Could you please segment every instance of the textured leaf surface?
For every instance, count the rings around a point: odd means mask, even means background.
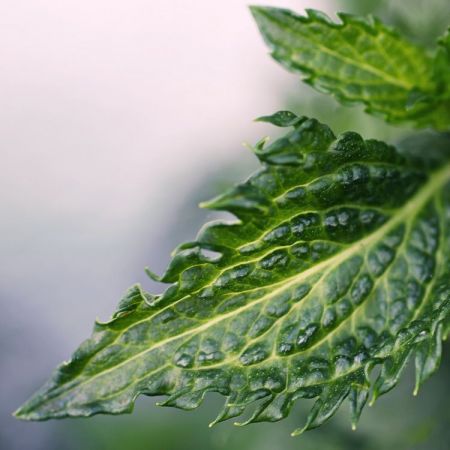
[[[239,221],[208,223],[200,232],[196,241],[180,245],[161,281],[172,284],[161,296],[151,296],[136,285],[128,291],[109,323],[96,323],[93,336],[82,344],[69,361],[61,365],[43,388],[15,413],[18,417],[33,420],[131,411],[137,395],[168,395],[163,405],[193,410],[210,390],[226,395],[225,405],[215,422],[242,415],[251,403],[258,401],[246,423],[279,420],[286,416],[297,398],[317,398],[304,427],[294,433],[316,427],[333,415],[343,400],[348,396],[355,424],[369,395],[371,369],[378,364],[383,368],[373,386],[372,400],[394,386],[411,353],[415,352],[418,386],[439,366],[442,334],[446,332],[450,299],[449,275],[450,217],[450,176],[448,139],[442,136],[416,147],[405,144],[404,152],[372,139],[365,141],[352,131],[336,137],[328,127],[314,120],[283,112],[261,119],[293,129],[269,146],[262,140],[254,150],[263,167],[246,181],[203,206],[232,212]]]
[[[448,45],[448,35],[440,41],[440,58],[447,58],[447,67],[442,70],[424,50],[409,42],[373,17],[364,18],[340,13],[341,23],[335,23],[322,13],[314,10],[307,10],[307,16],[299,16],[288,10],[265,7],[252,7],[252,12],[263,36],[272,51],[272,56],[290,71],[303,74],[304,81],[321,91],[333,94],[337,99],[346,104],[363,103],[368,112],[379,115],[392,122],[412,122],[419,126],[431,126],[437,129],[448,129],[450,125],[450,90],[448,81],[448,52],[444,57],[445,41]]]

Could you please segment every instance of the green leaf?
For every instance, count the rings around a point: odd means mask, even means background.
[[[446,80],[435,72],[437,64],[424,50],[408,41],[373,17],[364,18],[342,13],[338,14],[342,23],[335,23],[319,11],[307,10],[307,16],[299,16],[286,9],[254,6],[251,10],[263,36],[272,51],[272,56],[289,70],[303,75],[304,81],[320,91],[332,94],[344,104],[365,104],[367,112],[383,117],[390,122],[411,122],[418,126],[431,126],[437,129],[448,129],[450,125],[449,67],[440,72],[446,73]],[[443,38],[439,53],[443,53]]]
[[[446,32],[438,41],[438,48],[435,56],[434,65],[436,76],[436,81],[441,91],[445,96],[450,97],[450,28],[448,28]]]
[[[436,90],[439,95],[435,96],[433,102],[431,103],[432,107],[428,114],[429,117],[432,117],[432,122],[429,123],[435,123],[435,128],[443,130],[449,129],[450,115],[450,29],[448,29],[444,35],[438,40],[438,45],[436,54],[433,63],[434,78],[437,87]],[[423,120],[425,124],[428,119],[427,115]]]
[[[395,386],[410,355],[415,352],[418,386],[438,367],[441,349],[440,341],[449,317],[450,191],[449,138],[443,135],[423,139],[422,145],[405,143],[399,150],[375,140],[365,140],[351,131],[336,137],[328,127],[315,120],[283,112],[262,119],[280,126],[294,127],[270,146],[262,142],[253,150],[263,165],[256,174],[203,206],[231,212],[239,219],[233,222],[215,221],[204,226],[195,241],[179,245],[166,272],[158,279],[171,285],[161,296],[151,296],[136,285],[129,290],[109,322],[95,324],[93,335],[79,347],[70,360],[62,364],[43,388],[16,412],[18,418],[33,420],[131,411],[137,395],[167,395],[163,405],[189,410],[198,407],[207,392],[214,391],[226,396],[225,406],[213,423],[242,415],[249,409],[254,410],[242,424],[263,421],[277,421],[287,416],[294,402],[300,398],[318,398],[305,423],[294,435],[318,426],[332,416],[345,398],[349,397],[354,427],[369,396],[371,369],[381,365],[380,375],[373,385],[372,400]]]

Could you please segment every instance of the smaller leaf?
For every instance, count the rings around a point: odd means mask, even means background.
[[[329,93],[345,104],[365,104],[367,112],[382,117],[393,123],[410,122],[418,126],[430,126],[442,130],[450,128],[449,74],[448,34],[441,39],[438,54],[435,61],[421,48],[410,42],[373,17],[360,17],[348,14],[338,13],[341,23],[336,23],[320,11],[306,10],[306,16],[297,15],[286,9],[252,6],[251,10],[264,39],[271,49],[273,58],[290,71],[302,74],[305,82],[322,92]],[[277,124],[277,118],[271,122]]]

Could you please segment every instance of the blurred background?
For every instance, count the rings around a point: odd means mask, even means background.
[[[191,413],[153,406],[157,399],[138,399],[134,415],[31,423],[18,422],[10,415],[90,333],[94,318],[107,319],[125,289],[136,281],[155,293],[163,289],[144,276],[144,265],[160,273],[168,262],[170,252],[180,241],[192,239],[201,224],[217,216],[198,209],[196,205],[249,174],[256,166],[255,158],[240,143],[255,142],[265,135],[276,136],[277,130],[251,119],[286,108],[324,120],[337,132],[352,129],[366,136],[395,141],[414,132],[406,128],[394,128],[362,113],[360,108],[341,108],[334,100],[313,91],[271,60],[247,8],[247,0],[168,0],[89,0],[18,0],[0,2],[0,53],[3,67],[0,73],[0,148],[1,154],[0,201],[0,449],[43,450],[126,450],[247,449],[357,450],[402,449],[444,450],[450,447],[450,411],[448,407],[450,366],[449,343],[440,371],[425,386],[417,398],[412,398],[412,366],[397,389],[364,411],[357,433],[351,431],[346,406],[326,425],[294,440],[288,434],[304,420],[309,401],[301,400],[288,419],[277,424],[260,424],[238,429],[228,422],[209,430],[207,426],[223,400],[211,394],[201,408]],[[450,8],[446,0],[292,0],[254,1],[302,11],[305,6],[323,10],[334,17],[335,12],[373,13],[421,44],[429,47],[450,21]]]

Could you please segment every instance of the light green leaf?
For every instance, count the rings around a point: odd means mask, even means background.
[[[197,240],[179,245],[161,281],[172,284],[161,296],[153,296],[137,286],[130,288],[109,323],[96,323],[92,337],[83,343],[68,362],[62,363],[45,386],[16,412],[18,418],[33,420],[131,411],[137,395],[167,395],[162,405],[190,410],[198,406],[207,392],[214,391],[226,396],[225,406],[213,423],[239,416],[260,399],[245,423],[279,420],[287,416],[296,399],[318,397],[304,425],[293,434],[318,426],[333,415],[345,397],[349,397],[354,427],[369,395],[371,369],[381,364],[380,377],[374,382],[372,399],[394,387],[410,355],[415,352],[418,385],[438,367],[441,349],[440,340],[449,316],[450,174],[448,137],[427,138],[417,147],[406,143],[401,151],[376,140],[365,140],[351,131],[336,137],[328,127],[315,120],[281,112],[262,120],[294,128],[268,146],[263,140],[254,150],[263,167],[247,180],[203,206],[233,212],[238,221],[209,223],[200,231]]]
[[[365,104],[367,112],[380,116],[391,122],[411,122],[418,126],[431,126],[437,129],[448,129],[450,125],[450,105],[448,75],[448,65],[446,81],[435,74],[436,65],[431,57],[421,48],[408,41],[373,17],[364,18],[341,13],[338,15],[342,22],[334,23],[323,13],[313,10],[307,10],[307,16],[299,16],[288,10],[275,8],[250,7],[262,34],[272,51],[272,56],[289,70],[303,75],[304,81],[320,91],[333,94],[338,100],[345,104]]]

